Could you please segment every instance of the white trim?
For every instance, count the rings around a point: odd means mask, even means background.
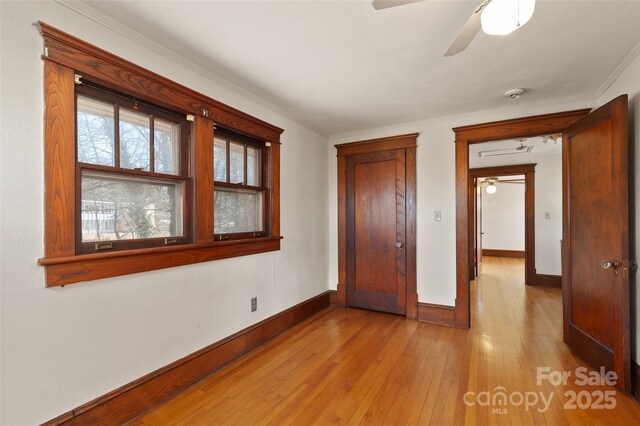
[[[599,99],[628,67],[633,63],[638,56],[640,56],[640,41],[630,52],[620,64],[616,68],[613,72],[605,81],[600,87],[596,93],[596,97]]]
[[[221,86],[255,103],[287,118],[295,122],[322,137],[328,138],[326,134],[299,117],[221,77],[190,60],[178,54],[134,30],[127,26],[122,24],[83,2],[68,0],[55,0],[55,2],[116,33],[140,45]]]

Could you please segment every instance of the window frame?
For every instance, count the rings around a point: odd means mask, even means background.
[[[191,179],[188,175],[187,165],[189,160],[189,126],[185,117],[177,113],[165,110],[119,93],[115,93],[88,82],[84,82],[75,86],[74,104],[76,121],[75,128],[76,158],[76,254],[86,254],[106,251],[98,249],[100,242],[83,242],[82,225],[82,174],[84,170],[110,175],[178,183],[182,184],[182,236],[177,236],[103,241],[110,244],[111,248],[105,249],[116,251],[175,245],[183,245],[191,242]],[[114,109],[114,166],[102,165],[83,162],[78,160],[77,103],[79,95],[98,101],[111,104]],[[149,171],[123,167],[120,161],[120,127],[119,123],[120,107],[125,109],[149,115],[150,119],[149,158]],[[154,137],[155,128],[151,123],[156,117],[179,125],[179,148],[178,175],[156,172],[155,167]]]
[[[38,263],[45,268],[46,286],[50,287],[233,257],[280,250],[280,138],[283,130],[152,72],[39,21],[37,25],[44,40],[44,184],[44,210],[45,228],[44,255]],[[191,183],[185,207],[190,209],[189,240],[184,245],[135,248],[85,254],[78,253],[76,245],[78,224],[78,186],[76,156],[76,85],[77,81],[93,84],[155,106],[182,114],[189,122],[188,155],[183,156],[185,173]],[[263,156],[268,160],[263,166],[265,175],[262,183],[268,194],[265,209],[267,234],[263,237],[216,241],[214,233],[214,211],[213,138],[216,125],[264,143]]]
[[[216,128],[214,134],[214,143],[216,138],[225,139],[226,143],[226,181],[215,180],[215,165],[214,168],[214,194],[216,186],[231,189],[244,189],[254,191],[259,191],[262,201],[262,230],[258,231],[227,233],[215,233],[215,216],[214,219],[214,239],[218,241],[222,241],[249,238],[255,238],[268,236],[270,228],[268,210],[268,189],[265,185],[266,177],[266,166],[268,163],[268,152],[265,148],[265,144],[259,141],[239,134],[224,128]],[[231,183],[230,144],[232,142],[243,144],[244,166],[244,181],[241,183]],[[248,150],[246,149],[250,146],[258,149],[260,154],[260,185],[257,186],[245,184],[248,178]]]

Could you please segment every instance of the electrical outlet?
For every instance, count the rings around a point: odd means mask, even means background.
[[[253,312],[257,311],[257,297],[253,297],[252,299],[251,297],[251,312]]]

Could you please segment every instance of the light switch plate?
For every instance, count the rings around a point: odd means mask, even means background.
[[[546,212],[545,213],[545,219],[550,219],[551,217],[551,215],[549,211],[548,211]]]
[[[436,210],[435,212],[434,210],[434,221],[442,221],[442,214],[440,210]]]

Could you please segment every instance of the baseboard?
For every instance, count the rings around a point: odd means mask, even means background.
[[[562,288],[562,276],[558,275],[536,274],[534,276],[534,283],[526,283],[529,285],[545,287],[558,288]]]
[[[328,292],[329,294],[330,306],[338,306],[338,299],[337,290],[329,290]]]
[[[640,402],[640,365],[632,360],[631,365],[632,383],[632,387],[633,393],[636,399]]]
[[[455,307],[451,306],[423,303],[418,303],[418,321],[454,327],[455,325]]]
[[[266,319],[174,362],[77,408],[48,421],[43,425],[94,425],[121,424],[145,411],[154,405],[178,393],[187,387],[251,350],[329,306],[331,293],[327,291]]]
[[[491,249],[482,249],[482,256],[496,257],[517,258],[525,258],[525,251],[513,250]]]

